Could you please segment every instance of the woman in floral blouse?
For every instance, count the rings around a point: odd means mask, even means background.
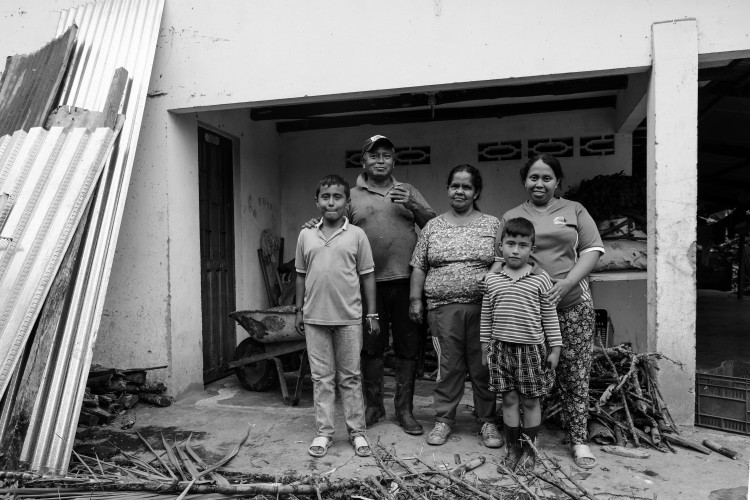
[[[435,426],[426,439],[429,445],[440,445],[446,442],[455,422],[457,408],[463,396],[466,368],[471,376],[476,417],[482,425],[482,440],[485,446],[498,449],[503,444],[496,426],[496,405],[495,394],[489,390],[489,374],[482,362],[483,353],[480,345],[479,330],[482,295],[476,277],[485,275],[493,263],[495,237],[500,224],[498,218],[480,212],[476,202],[482,193],[482,179],[479,171],[471,165],[460,165],[453,168],[448,177],[447,192],[451,209],[429,221],[423,228],[411,259],[410,318],[421,324],[423,316],[423,292],[427,302],[427,319],[439,359],[439,370],[434,392]]]

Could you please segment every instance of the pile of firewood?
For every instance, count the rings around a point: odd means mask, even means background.
[[[626,343],[612,348],[595,347],[590,375],[589,400],[589,436],[592,441],[605,446],[604,450],[632,457],[633,448],[647,447],[662,452],[676,452],[672,445],[676,444],[705,453],[711,453],[707,448],[680,435],[661,393],[656,376],[656,361],[664,359],[679,365],[676,361],[670,360],[659,353],[634,353]],[[551,418],[559,414],[561,407],[561,395],[558,390],[550,399],[545,412],[545,418]]]
[[[128,415],[128,410],[132,409],[140,402],[164,407],[172,405],[173,399],[165,395],[166,387],[162,382],[152,382],[147,380],[148,369],[135,369],[121,370],[96,366],[92,366],[90,370],[80,413],[79,426],[109,425],[121,416],[119,427],[127,429],[135,423],[134,415]]]
[[[149,442],[141,434],[136,433],[153,457],[149,462],[147,453],[141,458],[126,454],[116,463],[74,452],[70,474],[64,477],[34,474],[20,471],[0,471],[0,497],[75,499],[84,497],[90,499],[133,499],[186,498],[188,494],[203,494],[209,497],[266,499],[293,498],[304,500],[338,500],[346,498],[366,498],[374,500],[399,500],[403,499],[444,500],[474,499],[493,500],[528,498],[537,500],[560,498],[560,493],[577,500],[597,498],[576,479],[571,469],[565,469],[553,458],[541,453],[538,468],[530,473],[519,474],[503,465],[489,462],[482,455],[463,462],[455,455],[456,464],[437,463],[426,455],[398,456],[394,447],[387,448],[377,443],[370,443],[373,450],[372,460],[378,468],[374,475],[336,479],[330,476],[330,472],[309,474],[301,477],[287,474],[270,475],[228,471],[223,468],[242,448],[249,436],[249,432],[218,462],[209,465],[199,456],[191,443],[192,434],[182,441],[168,439],[162,435],[160,440]],[[471,472],[480,467],[491,467],[502,474],[486,481]]]

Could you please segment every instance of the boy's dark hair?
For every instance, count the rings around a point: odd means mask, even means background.
[[[316,189],[315,197],[318,198],[321,188],[330,186],[339,185],[344,186],[345,193],[347,200],[350,198],[350,187],[348,183],[344,178],[339,175],[335,174],[330,174],[323,177],[319,182]]]
[[[532,245],[535,243],[535,230],[533,224],[528,219],[521,217],[508,220],[504,226],[501,237],[501,241],[505,239],[506,236],[511,236],[530,237]]]

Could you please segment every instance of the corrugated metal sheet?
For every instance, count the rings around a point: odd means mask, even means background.
[[[113,147],[115,134],[110,128],[99,128],[92,132],[84,128],[73,129],[66,133],[59,126],[49,131],[36,127],[27,132],[22,131],[0,138],[0,191],[6,192],[16,201],[0,235],[8,244],[0,253],[0,295],[3,299],[0,311],[0,394],[4,394],[51,283],[84,209],[94,192],[95,184]]]
[[[10,209],[12,205],[9,194],[0,192],[0,231],[2,230],[9,214]],[[0,241],[0,249],[5,247],[6,244]]]
[[[33,127],[42,127],[55,99],[71,54],[77,31],[76,26],[69,26],[65,32],[36,52],[30,54],[10,56],[6,60],[5,69],[0,80],[0,136],[13,133],[18,130],[28,131]]]
[[[63,473],[67,470],[94,344],[98,330],[125,202],[143,113],[164,4],[164,0],[103,0],[61,13],[58,34],[74,24],[80,29],[70,68],[62,87],[60,105],[76,106],[92,110],[102,110],[106,100],[108,87],[116,68],[123,67],[129,72],[130,78],[120,111],[125,117],[118,145],[107,166],[94,198],[89,221],[90,226],[84,240],[79,274],[76,278],[57,361],[50,364],[34,408],[21,456],[36,471]]]

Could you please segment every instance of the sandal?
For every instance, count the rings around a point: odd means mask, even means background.
[[[584,444],[577,444],[572,446],[572,450],[574,458],[575,464],[579,467],[586,470],[593,469],[597,464],[597,460],[593,455],[588,445]]]
[[[324,436],[317,436],[312,442],[308,450],[308,454],[316,458],[320,458],[326,455],[328,449],[332,443],[332,439],[328,437]]]
[[[370,447],[368,442],[365,437],[361,435],[357,435],[352,438],[351,442],[354,448],[356,455],[362,457],[367,457],[372,455],[372,451]]]

